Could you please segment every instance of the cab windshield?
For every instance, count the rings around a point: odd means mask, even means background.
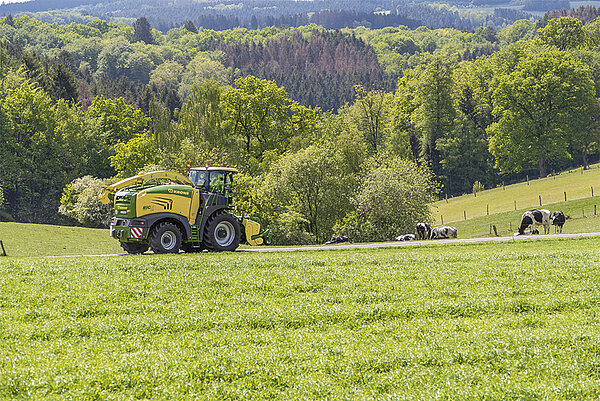
[[[190,181],[193,183],[194,187],[198,188],[201,187],[207,187],[209,172],[207,171],[195,170],[191,170],[189,176]]]
[[[190,173],[189,177],[193,184],[197,188],[202,188],[208,191],[223,194],[231,189],[233,173],[226,171],[214,171],[192,170]]]

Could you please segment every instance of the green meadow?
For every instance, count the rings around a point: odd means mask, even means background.
[[[117,241],[109,236],[109,230],[78,227],[58,226],[50,225],[0,222],[0,238],[3,242],[8,256],[15,257],[62,255],[79,255],[83,254],[92,255],[99,254],[122,253],[122,249]]]
[[[540,196],[542,203],[542,207],[547,209],[560,210],[557,204],[566,202],[564,197],[567,193],[567,202],[588,198],[592,196],[592,187],[595,196],[600,195],[600,165],[596,164],[587,170],[578,169],[567,171],[541,179],[535,179],[511,185],[501,186],[474,194],[468,194],[443,200],[433,203],[433,212],[435,224],[441,224],[443,219],[444,224],[464,221],[465,213],[468,220],[494,214],[510,212],[516,210],[521,212],[534,208],[540,208]],[[518,218],[520,222],[520,213]]]
[[[197,399],[261,400],[265,399],[382,400],[537,400],[598,399],[600,395],[600,239],[561,239],[384,249],[313,251],[309,252],[152,255],[91,258],[0,258],[0,398],[21,400]]]
[[[530,208],[516,210],[500,213],[449,223],[453,226],[457,227],[459,238],[474,238],[495,236],[492,226],[496,226],[496,230],[499,236],[509,236],[515,234],[519,226],[523,212],[530,209]],[[600,232],[600,196],[593,196],[595,197],[584,198],[572,201],[562,202],[542,206],[552,212],[560,209],[567,216],[567,220],[563,228],[563,233],[575,233]],[[550,225],[550,234],[555,233],[555,228]],[[538,227],[541,233],[543,234],[543,227]]]

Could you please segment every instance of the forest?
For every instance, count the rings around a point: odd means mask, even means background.
[[[325,29],[314,24],[279,28],[214,30],[198,29],[191,20],[163,34],[142,17],[130,25],[97,19],[84,24],[48,24],[24,15],[0,17],[0,219],[27,222],[105,226],[110,212],[93,201],[101,184],[145,170],[162,169],[186,170],[186,165],[224,165],[237,167],[236,196],[238,212],[260,216],[272,226],[277,243],[318,243],[335,233],[349,233],[357,240],[391,239],[396,232],[412,230],[413,221],[430,219],[427,203],[440,196],[470,193],[474,187],[492,187],[528,176],[545,176],[563,168],[598,160],[600,76],[600,19],[581,21],[576,13],[538,23],[523,19],[501,29],[489,27],[466,31],[449,28],[406,27]]]
[[[417,2],[405,0],[384,0],[346,1],[334,0],[302,1],[287,0],[203,1],[179,0],[175,1],[161,0],[70,0],[66,1],[46,0],[31,0],[23,3],[0,4],[0,15],[29,16],[43,22],[66,24],[74,22],[84,24],[98,18],[115,23],[121,22],[132,24],[137,18],[146,17],[153,27],[165,33],[190,21],[197,27],[202,29],[225,30],[237,28],[258,29],[268,27],[298,27],[310,24],[315,24],[327,29],[352,28],[362,26],[374,29],[402,25],[412,28],[423,26],[430,28],[454,28],[464,30],[474,30],[482,26],[490,26],[500,29],[520,19],[534,20],[534,15],[522,8],[516,8],[507,0],[467,1],[449,1],[442,3]],[[569,1],[538,2],[527,0],[523,6],[532,12],[569,8]]]

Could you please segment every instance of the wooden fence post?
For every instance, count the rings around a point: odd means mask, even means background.
[[[539,202],[540,208],[542,205],[542,199],[540,194],[539,196]]]
[[[445,197],[446,203],[448,203],[448,196],[446,192]]]
[[[595,216],[597,211],[596,208],[597,210],[597,205],[594,205],[594,214]]]
[[[582,209],[582,217],[585,217],[585,214],[583,206]]]
[[[464,220],[468,219],[467,218],[466,214],[466,210],[462,211],[464,212]]]
[[[518,201],[514,200],[514,210],[517,210],[517,202]]]
[[[489,216],[489,204],[487,204],[486,207],[486,215]]]
[[[443,215],[439,216],[441,217],[441,225],[445,224],[444,223],[443,219]]]
[[[591,195],[593,198],[594,194],[594,190],[592,185],[591,187]]]
[[[566,203],[567,199],[567,194],[565,190],[564,195],[564,200]]]
[[[2,249],[2,256],[7,256],[4,246],[3,242],[0,239],[0,245]]]
[[[531,185],[529,183],[529,177],[530,176],[526,175],[527,183],[527,185]]]

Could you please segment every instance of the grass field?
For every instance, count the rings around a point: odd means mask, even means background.
[[[512,399],[527,400],[598,399],[600,393],[600,249],[598,239],[550,240],[369,250],[256,254],[252,253],[130,256],[97,258],[0,258],[0,399],[55,399],[324,399],[449,400]]]
[[[565,215],[569,217],[563,228],[563,233],[575,233],[600,232],[600,196],[594,196],[577,200],[557,203],[543,206],[551,211],[561,210]],[[511,211],[460,221],[449,223],[458,229],[459,238],[472,238],[496,236],[493,232],[490,235],[490,225],[495,225],[497,229],[498,235],[503,236],[513,235],[517,230],[521,220],[522,213],[529,209],[522,209],[515,211]],[[551,233],[554,233],[554,227],[550,226]],[[542,226],[537,228],[543,230]]]
[[[591,186],[595,190],[594,195],[600,195],[600,165],[596,164],[582,173],[581,169],[569,171],[542,179],[530,180],[529,185],[525,182],[491,189],[480,192],[476,196],[469,194],[440,201],[433,204],[433,213],[436,224],[441,224],[441,218],[446,223],[463,221],[465,211],[468,219],[476,218],[499,213],[514,211],[516,200],[517,209],[522,211],[537,207],[539,207],[539,195],[542,199],[542,206],[548,209],[548,205],[564,202],[564,192],[567,192],[567,201],[576,200],[591,197]]]
[[[0,222],[0,238],[3,242],[8,255],[17,257],[32,256],[95,254],[123,253],[122,249],[117,241],[110,237],[108,229],[96,229],[35,224],[13,223],[6,223]]]

